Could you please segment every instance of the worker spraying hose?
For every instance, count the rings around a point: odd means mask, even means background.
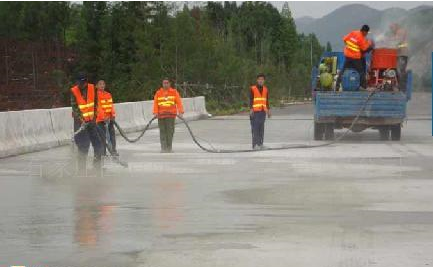
[[[120,160],[116,148],[116,144],[114,130],[114,107],[111,96],[108,92],[104,92],[105,84],[102,80],[98,84],[99,89],[95,92],[95,86],[87,82],[86,74],[81,73],[79,77],[77,85],[72,88],[71,106],[72,106],[74,121],[74,140],[78,148],[78,156],[77,173],[80,175],[85,175],[87,170],[86,161],[90,143],[92,144],[94,152],[94,157],[93,166],[95,171],[98,176],[102,176],[102,156],[108,150],[114,161],[127,168],[127,163]]]
[[[71,101],[72,113],[74,121],[74,141],[78,148],[77,161],[77,171],[79,175],[86,175],[86,161],[89,148],[91,143],[94,151],[94,155],[93,166],[97,173],[101,171],[101,162],[103,151],[103,146],[101,141],[98,136],[96,121],[96,115],[98,111],[97,102],[97,97],[94,85],[89,83],[88,82],[86,74],[80,73],[77,80],[77,84],[71,88]]]

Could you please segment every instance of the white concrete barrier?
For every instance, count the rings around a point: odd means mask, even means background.
[[[146,122],[146,123],[154,117],[153,110],[153,101],[141,101],[142,105],[144,118]],[[153,120],[155,121],[151,124],[150,128],[154,128],[158,126],[158,122],[157,120]]]
[[[194,99],[192,98],[186,98],[182,100],[185,114],[184,112],[184,119],[189,120],[194,120],[198,118],[199,116],[199,115],[195,110],[194,103]]]
[[[52,148],[59,145],[58,141],[52,129],[51,119],[50,117],[49,110],[45,109],[45,110],[39,109],[41,110],[29,110],[5,112],[0,113],[0,120],[3,125],[0,135],[2,147],[0,149],[0,157],[15,155]]]
[[[70,107],[49,109],[52,122],[54,135],[55,135],[58,141],[59,145],[64,145],[70,143],[72,138],[73,130],[73,125],[72,110]]]
[[[0,123],[4,126],[0,128],[0,157],[5,157],[52,148],[56,146],[68,144],[71,142],[73,131],[73,120],[70,106],[64,108],[31,110],[0,112]],[[141,131],[153,116],[153,101],[149,101],[131,102],[115,104],[116,112],[116,120],[126,132]],[[201,118],[206,118],[208,114],[205,107],[205,97],[196,97],[194,98],[184,98],[183,103],[185,112],[184,117],[188,120],[193,120]],[[155,120],[151,128],[157,127],[157,121]]]
[[[116,120],[125,132],[133,132],[138,131],[143,129],[146,124],[144,112],[143,102],[127,102],[123,103],[115,104],[116,116]]]
[[[23,128],[24,136],[32,138],[30,150],[32,151],[39,150],[48,149],[59,145],[56,137],[53,130],[53,127],[49,109],[41,109],[37,110],[27,110],[20,112],[22,116],[23,122],[24,127]],[[33,139],[36,141],[34,143]]]
[[[6,153],[14,155],[31,151],[32,145],[36,142],[30,134],[23,128],[25,127],[24,122],[22,118],[25,111],[14,111],[8,112],[7,123],[4,125],[7,129],[6,133],[7,141],[12,143],[12,145]]]
[[[9,112],[1,112],[0,115],[0,123],[3,127],[0,127],[0,157],[4,157],[12,154],[12,150],[16,145],[15,137],[12,133],[11,129],[8,127],[9,121]]]
[[[195,111],[200,114],[201,114],[201,117],[206,118],[208,117],[208,113],[206,109],[206,105],[205,98],[204,96],[194,97],[194,103]]]

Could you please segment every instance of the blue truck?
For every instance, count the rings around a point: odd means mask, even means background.
[[[370,91],[359,88],[360,78],[354,70],[347,70],[343,73],[342,86],[335,84],[338,73],[343,70],[344,57],[342,52],[326,52],[322,55],[318,64],[312,71],[312,94],[314,106],[314,140],[334,140],[334,129],[350,128],[354,132],[360,132],[369,128],[378,129],[380,140],[401,140],[401,128],[406,117],[407,102],[411,99],[412,87],[412,72],[406,70],[398,73],[396,54],[385,54],[386,49],[375,52],[375,58],[371,55],[366,56],[366,67],[368,79],[368,86],[375,87],[375,93],[368,98]],[[386,60],[381,59],[383,53],[387,58]],[[357,123],[352,124],[358,115]],[[371,61],[376,58],[377,64]],[[390,63],[394,68],[389,68]],[[388,53],[393,49],[387,49]]]

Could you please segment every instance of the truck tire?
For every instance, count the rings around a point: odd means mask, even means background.
[[[334,140],[334,124],[332,123],[330,123],[325,125],[325,131],[324,136],[325,134],[325,140]]]
[[[390,136],[390,128],[387,126],[381,126],[379,129],[380,136],[380,140],[385,141],[389,140]]]
[[[314,123],[314,140],[321,140],[323,139],[324,131],[324,124],[319,123],[315,122]]]
[[[391,126],[391,139],[394,141],[399,141],[401,138],[401,125],[399,124],[397,125],[395,125]]]

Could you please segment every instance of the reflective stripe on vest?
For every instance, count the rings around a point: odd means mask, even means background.
[[[356,52],[360,52],[360,49],[358,45],[350,41],[346,41],[345,44],[346,42],[346,47],[351,50]]]
[[[175,105],[175,96],[168,96],[166,97],[159,97],[157,98],[158,104],[158,106],[171,107],[169,106]]]
[[[100,101],[102,110],[105,112],[103,113],[111,113],[113,105],[112,100],[112,98],[108,98],[110,99],[102,100]]]
[[[252,86],[251,89],[253,93],[253,103],[252,107],[254,111],[257,111],[268,110],[267,105],[267,97],[268,91],[266,87],[264,86],[262,90],[262,94],[261,94],[256,86]]]
[[[94,115],[94,107],[95,89],[93,84],[88,84],[87,87],[87,98],[86,100],[84,99],[78,86],[74,86],[71,90],[76,100],[77,104],[82,116],[85,121],[89,121],[93,119]]]

